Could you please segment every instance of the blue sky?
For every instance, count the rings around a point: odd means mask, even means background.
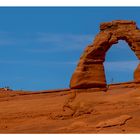
[[[84,49],[87,45],[92,43],[94,38],[99,31],[99,23],[118,19],[133,20],[137,22],[138,27],[140,27],[140,7],[135,8],[127,7],[129,8],[120,7],[122,8],[112,7],[113,8],[105,7],[93,7],[87,8],[83,7],[79,8],[57,7],[44,7],[40,8],[36,7],[32,8],[18,7],[19,8],[10,7],[12,8],[1,7],[0,10],[0,65],[1,65],[0,72],[0,87],[9,86],[13,89],[34,90],[54,89],[63,88],[68,88],[71,76],[75,69],[78,61]],[[110,82],[113,77],[114,82],[119,82],[128,81],[133,79],[133,72],[138,63],[138,61],[135,55],[124,41],[121,41],[117,44],[112,46],[112,47],[108,52],[106,58],[105,68],[107,81]]]

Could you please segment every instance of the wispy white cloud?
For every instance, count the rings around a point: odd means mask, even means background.
[[[57,43],[61,42],[62,43],[64,41],[72,41],[80,43],[84,41],[91,41],[92,38],[93,40],[93,35],[88,35],[90,34],[85,35],[81,34],[64,34],[66,33],[62,34],[58,34],[46,33],[39,33],[38,32],[39,36],[38,40],[42,42],[46,42]]]
[[[17,40],[18,39],[14,39],[13,36],[14,33],[12,32],[0,31],[0,46],[4,46],[16,44]]]
[[[56,64],[61,65],[75,65],[78,63],[75,61],[42,61],[28,60],[29,61],[25,60],[26,61],[20,60],[0,60],[0,64],[13,64],[11,65],[17,64],[15,65],[19,64],[23,64],[27,65],[25,64],[30,65],[58,65]]]
[[[4,36],[11,35],[14,33],[12,32],[4,31],[0,31],[0,36]]]
[[[28,51],[39,53],[48,52],[58,52],[63,51],[61,52],[68,51],[79,50],[83,50],[87,45],[92,43],[93,39],[93,35],[89,35],[75,34],[77,35],[73,34],[54,34],[50,33],[52,34],[46,33],[38,33],[38,38],[35,40],[41,45],[35,48],[31,48],[31,50],[29,47]]]
[[[29,65],[27,64],[32,65],[75,65],[75,66],[77,65],[79,60],[77,61],[56,61],[58,60],[54,61],[45,61],[47,60],[43,61],[29,60],[28,61],[26,60],[22,61],[24,60],[0,60],[0,64],[23,64],[27,65],[25,64]],[[137,67],[140,62],[138,61],[115,61],[111,62],[104,62],[104,64],[105,70],[110,71],[128,71],[133,70]]]
[[[16,44],[16,41],[11,39],[1,39],[0,37],[0,46],[11,45]]]
[[[107,71],[131,71],[135,69],[140,62],[136,60],[137,61],[121,61],[107,62],[104,63],[105,69]]]

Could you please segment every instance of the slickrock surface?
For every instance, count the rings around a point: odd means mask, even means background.
[[[133,83],[128,83],[116,84],[110,85],[108,91],[99,91],[98,89],[68,90],[60,90],[35,92],[15,91],[0,91],[0,133],[62,133],[140,133],[140,85],[138,82],[137,84]]]
[[[98,124],[97,124],[96,128],[102,128],[111,127],[115,126],[120,125],[120,126],[125,124],[127,120],[132,119],[132,117],[128,115],[122,115],[118,117],[117,117],[107,120],[103,121]]]
[[[89,88],[100,87],[106,87],[106,81],[103,63],[105,60],[106,53],[112,45],[118,43],[118,40],[124,40],[127,42],[131,49],[135,53],[139,60],[140,58],[140,31],[136,25],[137,24],[133,21],[121,20],[115,20],[111,22],[102,23],[100,26],[100,31],[95,38],[92,44],[86,47],[84,52],[81,57],[76,69],[72,76],[70,83],[70,88],[75,89]],[[136,81],[140,81],[140,63],[134,73],[134,80]]]

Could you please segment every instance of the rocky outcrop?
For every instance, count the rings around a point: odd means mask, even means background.
[[[113,119],[108,120],[100,122],[96,125],[96,128],[103,128],[115,126],[119,125],[120,126],[125,124],[127,120],[131,119],[133,118],[129,115],[121,115],[121,116],[113,118]]]
[[[128,44],[130,46],[131,50],[135,52],[136,56],[140,59],[140,31],[136,25],[137,24],[133,21],[119,20],[115,20],[115,21],[103,23],[100,26],[100,31],[95,38],[93,44],[87,46],[82,56],[81,57],[76,69],[72,76],[70,83],[70,88],[78,89],[87,88],[102,87],[106,87],[106,81],[103,63],[104,63],[105,59],[106,53],[112,45],[118,43],[118,40],[125,40]],[[134,80],[139,81],[140,81],[140,64],[135,71],[134,74]]]

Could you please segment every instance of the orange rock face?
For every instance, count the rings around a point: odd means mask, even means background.
[[[136,69],[134,73],[134,78],[136,82],[139,82],[140,80],[140,64],[139,64]]]
[[[76,69],[72,76],[70,83],[70,88],[78,89],[87,88],[102,87],[106,87],[106,81],[103,63],[104,63],[105,59],[106,53],[110,48],[112,45],[118,43],[118,40],[125,40],[128,44],[130,46],[131,50],[135,52],[136,56],[140,59],[140,31],[136,25],[137,24],[133,21],[121,20],[115,20],[115,21],[103,23],[100,26],[100,31],[95,38],[93,44],[87,46],[82,56],[81,57]],[[134,73],[134,80],[136,81],[140,81],[140,63]]]

